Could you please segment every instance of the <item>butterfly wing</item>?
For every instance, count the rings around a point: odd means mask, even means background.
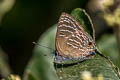
[[[91,42],[92,42],[92,38],[83,28],[72,16],[66,13],[62,13],[62,15],[60,17],[58,24],[56,36],[56,51],[59,53],[57,54],[64,57],[73,58],[79,58],[90,55],[90,53],[89,53],[91,49],[94,45],[93,43],[91,46],[88,46],[88,43]]]

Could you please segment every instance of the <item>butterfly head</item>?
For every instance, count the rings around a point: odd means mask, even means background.
[[[94,56],[95,54],[95,48],[96,50],[95,46],[93,46],[91,51],[90,52],[90,56]]]
[[[94,56],[95,54],[96,45],[94,40],[90,37],[89,38],[87,45],[87,49],[89,53],[89,56]]]

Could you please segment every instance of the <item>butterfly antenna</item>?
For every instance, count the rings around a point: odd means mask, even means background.
[[[42,47],[44,47],[51,50],[55,51],[55,50],[49,47],[45,46],[42,45],[35,42],[32,42],[33,44],[38,45]]]

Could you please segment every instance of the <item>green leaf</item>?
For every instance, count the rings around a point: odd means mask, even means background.
[[[81,24],[79,25],[83,25],[82,26],[93,38],[94,39],[95,39],[94,32],[95,32],[94,29],[92,22],[89,16],[86,12],[86,11],[80,8],[78,8],[74,9],[71,13],[71,15]]]
[[[34,76],[35,80],[57,80],[57,76],[55,72],[54,67],[52,55],[51,53],[55,52],[53,47],[55,42],[54,43],[55,39],[56,29],[56,24],[55,26],[46,31],[40,38],[38,41],[37,45],[36,45],[33,54],[34,52],[34,54],[28,65],[24,74],[24,80],[29,80],[29,79],[25,77],[29,77],[31,75],[27,74],[29,72],[33,74],[34,74]],[[52,48],[52,50],[47,48],[46,47]],[[47,46],[45,47],[42,46]]]
[[[32,72],[28,71],[26,71],[25,75],[24,73],[25,77],[24,75],[24,80],[40,80],[38,79],[37,78]]]
[[[117,72],[115,71],[113,67],[108,60],[103,57],[99,56],[101,55],[96,54],[94,58],[89,60],[84,61],[74,65],[65,67],[58,68],[56,70],[57,74],[61,80],[80,80],[81,78],[81,76],[84,71],[88,71],[92,73],[91,74],[94,76],[92,77],[98,77],[99,74],[102,74],[104,78],[104,80],[119,80],[119,77],[117,76]],[[61,69],[63,68],[63,70]]]

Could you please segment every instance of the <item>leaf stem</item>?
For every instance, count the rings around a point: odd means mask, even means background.
[[[110,58],[101,53],[97,48],[95,52],[99,55],[103,57],[108,60],[108,61],[111,65],[119,78],[120,78],[120,72],[118,67],[114,65],[112,61],[111,62]]]

